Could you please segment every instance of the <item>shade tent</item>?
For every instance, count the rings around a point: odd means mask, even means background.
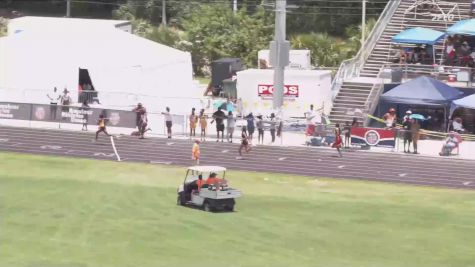
[[[475,36],[475,19],[468,19],[470,20],[465,20],[459,21],[447,29],[447,33],[452,35],[457,34],[462,35],[466,35]]]
[[[452,102],[450,110],[450,117],[451,117],[454,111],[458,108],[464,108],[471,109],[475,109],[475,94],[473,94],[463,98],[455,100]]]
[[[420,27],[408,29],[398,34],[392,38],[392,42],[396,43],[419,44],[426,44],[433,45],[444,38],[445,33],[430,29]]]
[[[426,76],[422,76],[402,84],[385,93],[381,96],[381,100],[397,104],[421,105],[432,106],[446,107],[450,104],[452,100],[458,99],[462,96],[462,92],[442,82]]]
[[[9,101],[21,101],[42,103],[47,101],[44,90],[50,90],[55,86],[62,90],[65,86],[71,91],[73,99],[77,97],[79,78],[79,68],[88,70],[95,89],[99,92],[99,97],[102,104],[106,106],[130,106],[143,101],[149,108],[167,105],[174,107],[174,103],[159,103],[166,98],[188,98],[193,95],[200,96],[192,79],[192,67],[190,54],[137,36],[117,29],[106,30],[102,28],[87,27],[79,28],[72,30],[70,28],[38,31],[26,30],[0,39],[0,98]]]

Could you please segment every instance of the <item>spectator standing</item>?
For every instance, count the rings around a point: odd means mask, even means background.
[[[410,148],[412,140],[412,136],[413,134],[411,129],[412,127],[412,122],[410,118],[411,111],[408,110],[406,113],[406,116],[404,116],[403,121],[403,141],[404,153],[411,153],[410,150]],[[406,148],[406,143],[407,145],[407,151]]]
[[[345,125],[343,130],[345,138],[344,143],[345,148],[349,148],[351,136],[351,127],[348,121],[347,122],[346,120]]]
[[[55,121],[57,116],[57,109],[58,101],[60,100],[61,96],[58,92],[56,87],[54,87],[53,91],[51,94],[47,94],[47,96],[50,100],[50,120]]]
[[[258,142],[259,144],[263,144],[264,142],[264,123],[262,115],[259,115],[257,116],[256,127],[258,131]]]
[[[103,132],[108,136],[112,136],[107,132],[106,127],[106,119],[102,113],[99,117],[98,122],[98,131],[97,129],[95,139],[97,142],[99,133]]]
[[[271,136],[271,142],[274,143],[275,141],[276,130],[277,122],[274,113],[271,113],[269,122],[269,128]]]
[[[203,108],[200,112],[199,118],[201,131],[201,141],[205,141],[206,137],[207,121],[207,117],[204,113],[204,109]]]
[[[253,136],[253,134],[255,130],[255,119],[251,111],[245,118],[247,122],[248,141],[252,142]]]
[[[168,107],[166,107],[166,112],[162,112],[162,113],[165,117],[165,123],[166,125],[168,138],[171,139],[172,137],[172,115],[170,113],[170,108]]]
[[[220,106],[217,111],[213,113],[213,118],[216,123],[217,137],[217,141],[215,142],[219,142],[220,132],[221,134],[221,142],[224,142],[224,125],[223,121],[225,117],[226,117],[224,112],[220,109],[222,108]]]
[[[235,127],[236,119],[231,111],[228,112],[227,121],[227,136],[228,142],[232,143],[233,141],[233,135]]]
[[[195,140],[195,143],[193,144],[192,153],[192,159],[194,160],[194,164],[197,165],[199,165],[200,151],[200,142],[199,140]]]
[[[335,126],[334,130],[335,140],[333,144],[332,143],[332,147],[337,149],[340,159],[342,156],[341,150],[340,150],[342,146],[342,142],[340,126],[338,123]]]
[[[89,106],[87,102],[87,100],[84,100],[82,104],[81,109],[83,113],[83,118],[82,131],[87,131],[88,121],[88,112],[90,107]]]
[[[61,101],[62,109],[63,112],[69,112],[69,107],[71,104],[72,103],[72,99],[69,94],[69,91],[65,88],[61,97]]]
[[[195,108],[192,108],[192,109],[191,113],[189,117],[190,133],[190,138],[196,136],[196,125],[198,121],[198,117],[195,113]]]
[[[413,148],[414,150],[413,154],[418,154],[417,150],[418,148],[418,142],[420,135],[420,129],[421,127],[419,121],[415,119],[412,119],[411,127],[412,137]]]

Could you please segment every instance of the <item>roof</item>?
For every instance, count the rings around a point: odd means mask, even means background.
[[[188,171],[189,170],[200,172],[221,172],[226,171],[226,169],[225,167],[215,166],[190,166],[192,167],[188,167]]]
[[[446,33],[430,29],[419,27],[415,28],[411,28],[401,32],[392,38],[392,42],[398,43],[421,44],[428,44],[432,45],[436,43],[444,37]]]
[[[328,70],[307,70],[287,69],[289,70],[285,70],[285,75],[300,76],[307,76],[311,75],[318,76],[330,75],[332,71]],[[236,72],[239,74],[254,74],[261,75],[265,73],[269,73],[273,75],[274,70],[272,69],[247,69],[242,71]]]
[[[450,115],[452,115],[456,108],[460,108],[475,109],[475,94],[473,94],[457,100],[456,100],[452,102]]]
[[[449,34],[453,34],[468,35],[475,36],[475,19],[468,19],[470,20],[465,20],[459,21],[447,29],[447,33]]]

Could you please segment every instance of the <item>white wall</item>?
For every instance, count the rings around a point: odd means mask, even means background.
[[[325,113],[329,114],[332,102],[331,93],[331,76],[330,71],[304,70],[285,70],[284,84],[289,85],[297,85],[299,88],[299,96],[293,99],[289,98],[284,98],[284,116],[289,117],[304,117],[304,112],[308,111],[310,104],[314,105],[316,109],[324,106]],[[273,85],[273,70],[260,70],[252,69],[243,71],[237,73],[237,97],[242,99],[244,108],[246,112],[261,113],[265,115],[271,112],[272,108],[272,98],[258,97],[258,85],[268,84]]]

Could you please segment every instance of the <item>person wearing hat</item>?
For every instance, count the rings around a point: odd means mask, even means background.
[[[62,112],[69,112],[69,105],[71,105],[72,101],[71,96],[70,98],[69,92],[66,87],[65,89],[64,87],[63,94],[61,97]]]
[[[390,108],[388,112],[389,113],[384,114],[383,118],[385,122],[386,127],[389,128],[394,128],[396,124],[397,118],[396,111],[394,108]]]

